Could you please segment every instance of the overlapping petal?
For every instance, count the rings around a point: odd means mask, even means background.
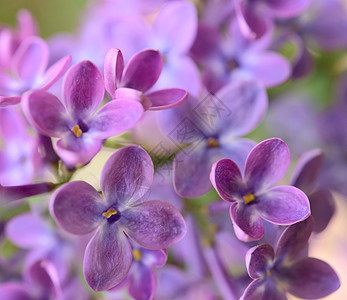
[[[258,280],[254,280],[251,284],[250,283],[244,292],[240,300],[255,300],[264,299],[283,300],[287,300],[287,298],[284,291],[279,290],[279,288],[273,280],[269,279],[256,279]]]
[[[273,261],[275,254],[273,248],[268,244],[263,244],[249,249],[246,255],[246,264],[248,273],[251,278],[256,279],[261,277],[264,275],[266,275],[267,271],[271,265],[272,260]]]
[[[267,0],[265,1],[268,7],[275,16],[281,18],[288,18],[293,17],[301,13],[311,2],[311,0]]]
[[[319,233],[323,231],[328,225],[335,212],[336,208],[334,198],[332,194],[328,189],[321,188],[309,195],[311,207],[311,213],[314,219],[314,231]]]
[[[113,99],[115,96],[115,92],[121,80],[124,68],[124,61],[122,53],[119,49],[115,48],[111,48],[107,53],[105,59],[104,67],[105,85],[106,90],[107,90],[112,97]]]
[[[147,266],[141,263],[136,263],[132,265],[131,274],[132,276],[129,277],[129,294],[135,299],[144,300],[148,299],[152,299],[155,291],[155,277],[152,270]]]
[[[170,89],[165,89],[153,92],[146,95],[150,100],[152,104],[152,105],[149,110],[157,110],[166,109],[178,106],[182,104],[186,99],[187,101],[188,93],[188,92],[182,89],[174,88]]]

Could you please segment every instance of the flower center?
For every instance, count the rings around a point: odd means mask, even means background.
[[[102,214],[102,215],[108,219],[112,216],[117,214],[118,213],[115,209],[111,208],[109,209],[105,212]]]
[[[76,124],[72,129],[72,131],[75,135],[76,137],[80,137],[82,134],[83,133],[79,126],[79,125]]]
[[[272,274],[270,269],[268,269],[267,272],[267,276],[269,276],[269,278]]]
[[[217,147],[219,146],[219,142],[218,141],[216,138],[211,138],[211,137],[207,139],[207,146],[213,148]]]
[[[243,196],[244,202],[246,205],[255,201],[255,196],[251,193],[249,193]]]
[[[137,249],[133,249],[132,253],[134,258],[136,261],[140,261],[142,257],[142,253],[141,250]]]

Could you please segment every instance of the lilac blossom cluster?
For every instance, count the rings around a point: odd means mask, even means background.
[[[319,108],[296,87],[316,78],[318,58],[333,52],[347,50],[347,12],[338,0],[209,0],[205,1],[163,0],[104,0],[89,2],[82,14],[81,24],[74,33],[57,34],[46,40],[40,37],[35,19],[28,10],[18,11],[16,28],[0,24],[0,300],[89,300],[93,299],[178,300],[234,300],[285,300],[289,294],[305,299],[324,298],[340,288],[340,280],[333,267],[321,260],[310,256],[310,240],[327,228],[336,210],[334,198],[337,192],[346,196],[347,164],[346,154],[347,96],[346,80],[341,80],[336,89],[336,100],[327,108]],[[109,156],[93,182],[78,176],[105,154]]]

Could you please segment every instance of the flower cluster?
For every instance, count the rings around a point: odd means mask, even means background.
[[[347,81],[345,64],[347,12],[339,0],[211,0],[201,1],[175,0],[91,0],[80,12],[83,17],[75,33],[56,33],[46,40],[40,37],[37,23],[29,10],[18,10],[16,27],[0,24],[0,300],[136,299],[147,300],[287,299],[288,294],[305,299],[316,299],[339,294],[341,271],[333,260],[329,263],[311,256],[318,242],[327,238],[336,210],[343,215],[343,206],[334,203],[347,196],[347,134]]]

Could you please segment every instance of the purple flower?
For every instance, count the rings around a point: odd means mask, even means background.
[[[61,187],[54,195],[51,202],[51,212],[58,224],[68,232],[79,235],[90,233],[96,230],[95,234],[86,248],[83,265],[85,278],[90,287],[96,291],[108,290],[121,282],[129,271],[132,261],[131,247],[128,241],[127,236],[133,240],[142,247],[149,249],[156,250],[167,248],[182,238],[186,231],[184,220],[177,209],[164,201],[156,200],[143,201],[143,197],[147,192],[153,179],[153,164],[148,154],[140,146],[127,146],[114,153],[106,163],[101,174],[101,189],[104,196],[104,200],[93,187],[84,182],[70,182]]]
[[[35,36],[31,36],[22,41],[13,55],[11,59],[11,68],[8,70],[0,68],[0,106],[5,106],[19,103],[23,94],[28,91],[33,90],[46,90],[59,80],[71,65],[71,56],[64,57],[47,69],[49,53],[48,47],[44,40]]]
[[[323,152],[319,149],[314,149],[303,154],[300,158],[297,164],[292,177],[292,185],[301,189],[309,198],[312,215],[315,221],[313,230],[316,232],[321,232],[326,228],[335,212],[335,204],[333,196],[328,189],[318,185],[318,177],[319,177],[323,161]]]
[[[219,159],[228,157],[236,161],[239,165],[243,165],[247,155],[255,143],[249,139],[239,138],[255,128],[262,119],[267,107],[267,96],[265,90],[259,83],[252,81],[236,81],[220,90],[216,95],[211,94],[199,102],[191,97],[183,106],[163,112],[161,123],[163,128],[168,134],[183,150],[177,154],[174,160],[174,186],[177,193],[181,196],[187,198],[199,197],[207,193],[212,187],[208,177],[212,164]],[[188,148],[183,149],[187,144]]]
[[[246,300],[269,299],[286,299],[286,292],[300,298],[309,299],[315,299],[327,296],[335,291],[339,288],[340,284],[339,278],[333,269],[326,263],[318,259],[307,257],[302,258],[299,254],[304,250],[307,244],[313,228],[313,219],[310,217],[304,221],[288,227],[283,233],[279,240],[275,251],[269,244],[264,244],[251,248],[246,255],[246,263],[249,275],[254,280],[246,289],[241,299]]]
[[[264,141],[255,146],[248,155],[243,173],[234,161],[227,159],[223,159],[215,163],[212,168],[210,176],[211,182],[222,199],[231,203],[230,210],[230,214],[237,237],[242,241],[259,240],[264,234],[264,226],[261,218],[274,224],[283,225],[290,225],[305,219],[310,215],[310,207],[308,198],[302,191],[295,187],[291,186],[279,186],[273,187],[285,174],[290,162],[290,156],[288,147],[281,139],[273,138]]]
[[[185,90],[176,88],[159,90],[154,92],[148,92],[158,79],[161,73],[162,67],[162,59],[160,53],[155,50],[144,50],[133,56],[125,67],[122,53],[119,49],[113,48],[107,53],[104,66],[105,82],[106,89],[110,94],[113,99],[122,98],[128,98],[136,100],[142,104],[145,110],[156,110],[165,109],[177,106],[183,103],[187,98],[188,94]]]
[[[110,137],[124,132],[133,127],[142,116],[143,112],[142,106],[136,101],[122,98],[109,102],[96,112],[104,96],[104,87],[102,75],[95,65],[88,61],[82,61],[70,69],[65,78],[63,86],[63,96],[64,104],[55,96],[43,91],[36,91],[25,95],[23,101],[23,108],[28,118],[36,129],[42,134],[47,136],[60,138],[56,145],[56,149],[57,153],[67,165],[74,166],[78,164],[87,164],[101,148],[103,140]]]

